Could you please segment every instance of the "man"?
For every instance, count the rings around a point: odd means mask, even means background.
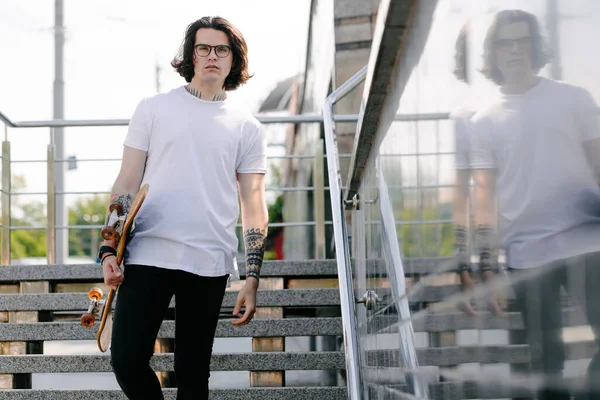
[[[474,91],[470,87],[470,80],[468,66],[468,38],[469,23],[465,23],[460,30],[455,43],[454,66],[453,72],[456,79],[464,85],[466,93],[459,106],[454,109],[450,115],[453,127],[455,143],[455,184],[453,190],[453,213],[455,240],[455,252],[457,260],[458,271],[462,290],[466,292],[475,289],[475,281],[473,280],[470,262],[471,248],[470,238],[472,233],[471,220],[471,213],[472,209],[470,188],[471,174],[469,137],[471,128],[471,119],[477,108],[482,106],[481,100],[476,98]],[[460,305],[461,309],[471,315],[477,315],[471,300],[467,300]],[[498,299],[494,296],[492,303],[492,309],[498,314],[502,313],[498,304]],[[490,276],[490,271],[484,270],[481,274],[485,282]]]
[[[583,309],[598,341],[600,330],[600,292],[596,289],[600,278],[600,189],[598,185],[600,150],[600,132],[597,121],[597,107],[589,92],[579,87],[537,75],[547,62],[548,57],[536,17],[519,9],[498,12],[488,31],[485,42],[483,74],[499,86],[499,100],[474,115],[471,139],[471,162],[475,184],[476,223],[475,240],[482,268],[492,271],[495,265],[496,225],[499,230],[499,245],[504,247],[517,305],[523,316],[530,348],[532,371],[546,377],[545,386],[538,392],[538,399],[568,399],[570,394],[555,385],[564,367],[565,354],[562,333],[560,290],[563,286]],[[600,370],[600,356],[595,354],[587,371],[592,381],[597,378]]]
[[[460,106],[453,110],[450,116],[453,126],[455,145],[455,183],[453,191],[453,212],[455,239],[455,252],[457,257],[458,267],[462,290],[467,291],[475,287],[471,276],[469,244],[469,234],[470,220],[469,216],[470,204],[470,183],[469,142],[470,119],[474,113],[472,105],[467,102],[463,102]],[[455,43],[455,66],[453,72],[458,81],[469,84],[468,71],[468,59],[467,55],[468,45],[468,24],[464,24],[461,29]],[[475,316],[475,311],[470,301],[466,301],[461,308]]]
[[[121,168],[112,190],[111,201],[118,199],[129,205],[141,184],[149,183],[149,192],[136,218],[135,231],[128,246],[123,275],[115,260],[113,243],[104,242],[100,254],[105,282],[113,288],[120,284],[114,317],[111,360],[116,379],[128,398],[150,400],[163,398],[159,382],[149,363],[158,331],[173,295],[176,299],[175,320],[175,372],[178,388],[177,399],[207,399],[210,361],[216,326],[226,287],[230,278],[237,278],[236,258],[238,242],[235,232],[238,215],[238,188],[240,197],[246,260],[246,281],[238,296],[233,312],[235,326],[247,325],[255,312],[255,302],[263,256],[268,219],[265,197],[266,149],[262,127],[256,119],[227,103],[227,92],[235,90],[249,79],[246,42],[238,29],[225,19],[217,17],[205,17],[188,25],[179,55],[171,63],[188,84],[172,90],[143,99],[132,116],[125,141]]]

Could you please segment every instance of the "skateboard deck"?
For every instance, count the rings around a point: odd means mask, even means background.
[[[122,264],[125,250],[130,232],[135,218],[148,192],[148,184],[144,184],[136,194],[127,213],[123,213],[123,206],[118,203],[112,203],[109,207],[111,215],[107,224],[102,230],[101,235],[105,240],[109,240],[116,236],[117,245],[116,250],[117,265],[124,269]],[[112,305],[116,290],[111,288],[103,301],[103,291],[97,287],[92,287],[88,294],[90,302],[87,312],[82,315],[81,320],[82,325],[92,327],[95,323],[96,317],[100,318],[100,324],[97,335],[97,344],[100,351],[105,352],[109,348],[112,334]]]

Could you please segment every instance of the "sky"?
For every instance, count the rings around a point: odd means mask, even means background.
[[[64,54],[65,119],[114,119],[129,118],[140,99],[157,92],[157,65],[161,68],[158,74],[159,90],[165,91],[186,83],[169,65],[179,48],[187,25],[204,15],[219,15],[228,19],[242,31],[249,46],[249,69],[254,75],[246,85],[229,95],[231,101],[255,114],[261,102],[278,82],[302,71],[304,67],[310,0],[281,1],[277,0],[246,1],[238,0],[205,1],[175,0],[170,1],[148,0],[64,0],[64,20],[66,39]],[[14,121],[52,120],[54,65],[54,0],[0,0],[0,47],[3,51],[0,66],[0,110]],[[89,128],[67,128],[65,132],[65,156],[75,156],[79,159],[120,158],[126,127]],[[108,191],[117,175],[120,163],[79,162],[77,170],[66,172],[65,183],[67,191]],[[13,160],[45,160],[50,135],[48,128],[32,129],[10,129],[9,134]],[[45,164],[41,163],[14,163],[12,174],[26,174],[28,192],[46,192]],[[27,196],[30,200],[44,201],[44,196]],[[65,202],[70,203],[78,196],[68,195]]]

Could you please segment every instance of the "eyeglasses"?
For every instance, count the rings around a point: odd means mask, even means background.
[[[509,50],[513,49],[514,45],[517,44],[520,49],[525,49],[532,45],[531,37],[527,36],[526,37],[522,37],[514,39],[497,39],[494,44],[499,48],[503,50]]]
[[[214,48],[215,55],[220,58],[226,58],[230,53],[231,47],[227,45],[219,45],[213,46],[205,44],[198,44],[194,46],[195,53],[200,57],[207,57],[211,52]]]

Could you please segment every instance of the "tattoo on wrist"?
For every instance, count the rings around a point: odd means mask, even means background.
[[[133,197],[128,193],[123,194],[113,193],[111,196],[109,206],[107,210],[105,221],[105,225],[108,224],[111,213],[109,210],[112,203],[117,203],[121,205],[123,209],[123,213],[128,213],[133,201]]]
[[[467,228],[463,225],[457,224],[454,229],[455,233],[455,253],[458,263],[458,271],[461,272],[465,271],[470,272],[471,269],[470,266],[468,254],[468,249],[467,242],[468,244],[467,233],[468,233]]]
[[[127,214],[129,210],[133,201],[133,196],[132,198],[131,194],[127,193],[128,194],[121,194],[116,198],[115,202],[119,204],[123,207],[123,212]]]
[[[265,244],[265,239],[266,235],[264,230],[258,229],[247,229],[244,234],[244,240],[246,256],[246,277],[252,277],[258,280],[259,278],[264,256]]]
[[[479,261],[480,271],[483,272],[493,270],[497,268],[494,258],[494,253],[496,245],[495,239],[496,235],[494,227],[490,225],[478,225],[475,230],[475,239],[479,256]]]
[[[200,99],[202,99],[202,92],[194,88],[189,85],[186,85],[185,88],[190,94]],[[225,100],[227,96],[225,92],[221,92],[214,95],[211,101],[221,101]]]

